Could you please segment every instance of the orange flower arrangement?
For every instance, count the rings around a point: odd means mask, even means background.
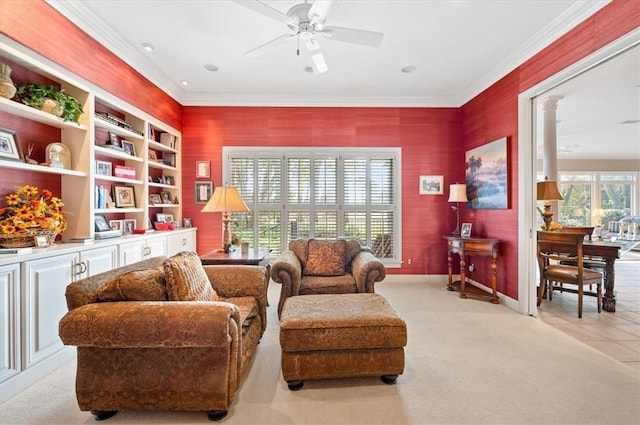
[[[6,196],[6,207],[0,209],[0,234],[17,235],[28,234],[33,231],[44,230],[52,230],[57,234],[62,233],[66,228],[67,222],[61,209],[64,204],[61,199],[54,196],[51,191],[45,189],[40,192],[36,186],[25,185],[18,188],[17,191]]]

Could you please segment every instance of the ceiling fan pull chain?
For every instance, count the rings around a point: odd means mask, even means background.
[[[300,38],[299,33],[297,37],[296,36],[297,47],[296,51],[297,56],[300,56],[299,42]]]

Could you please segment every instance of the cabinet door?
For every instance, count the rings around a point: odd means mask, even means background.
[[[123,266],[135,263],[143,259],[143,253],[145,246],[145,242],[142,238],[141,240],[125,243],[119,244],[119,266]]]
[[[118,266],[118,255],[117,246],[113,245],[113,246],[104,247],[80,252],[80,260],[82,267],[82,275],[79,277],[83,278],[91,276],[114,269]]]
[[[22,263],[23,306],[25,321],[23,331],[23,339],[26,344],[26,349],[23,354],[24,364],[27,368],[62,349],[63,345],[58,336],[58,323],[67,310],[65,295],[66,286],[73,280],[75,268],[78,260],[78,253],[50,257],[43,259],[30,261]]]
[[[20,319],[19,290],[20,276],[19,263],[0,267],[0,378],[0,382],[4,381],[20,371]]]
[[[167,255],[171,256],[183,251],[196,251],[196,239],[195,230],[192,231],[187,231],[169,235],[167,239],[168,245],[168,251]]]
[[[147,239],[145,248],[143,254],[144,259],[160,256],[167,256],[167,237],[154,237],[156,238]]]

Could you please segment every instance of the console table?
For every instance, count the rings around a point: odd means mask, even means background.
[[[496,239],[472,238],[448,235],[443,238],[447,240],[448,248],[448,282],[447,289],[451,291],[460,291],[459,297],[464,298],[471,297],[490,301],[491,303],[498,304],[499,300],[497,293],[497,276],[496,272],[497,268],[498,246],[500,241]],[[486,291],[473,285],[471,282],[467,282],[465,274],[466,270],[466,256],[475,256],[492,257],[491,268],[492,272],[491,279],[492,294]],[[460,280],[453,282],[452,271],[452,260],[455,253],[459,254],[460,260]]]

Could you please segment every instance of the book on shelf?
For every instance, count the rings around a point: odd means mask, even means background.
[[[33,252],[33,248],[31,247],[24,247],[20,248],[0,248],[0,254],[12,254],[16,255],[21,254],[28,254]]]

